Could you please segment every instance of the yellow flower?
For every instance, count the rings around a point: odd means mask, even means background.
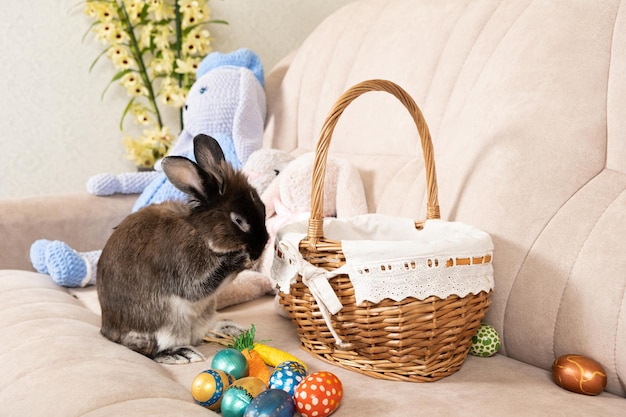
[[[148,88],[140,84],[138,84],[133,86],[127,87],[127,94],[130,96],[140,97],[141,96],[146,96],[146,98],[149,94]]]
[[[201,56],[205,55],[210,49],[210,35],[208,31],[197,27],[189,32],[184,41],[182,47],[182,52],[187,55],[194,56]]]
[[[206,2],[202,2],[197,0],[180,0],[179,5],[180,9],[183,15],[183,18],[181,23],[183,28],[186,28],[197,24],[203,21],[208,20],[210,15],[210,11]]]
[[[148,0],[148,12],[153,13],[156,21],[159,21],[167,19],[172,19],[175,17],[174,12],[174,8],[163,0]]]
[[[186,90],[179,86],[177,84],[175,80],[169,77],[163,78],[160,88],[160,92],[161,102],[166,105],[175,107],[179,108],[183,106],[185,102],[186,98]]]
[[[118,21],[113,20],[105,22],[94,27],[93,31],[95,32],[97,39],[104,43],[117,44],[127,41],[129,37],[124,31]]]
[[[130,104],[124,111],[120,125],[122,131],[125,116],[130,113],[136,125],[149,126],[139,137],[133,138],[125,134],[124,141],[130,159],[140,166],[151,167],[157,159],[165,155],[174,138],[162,121],[160,104],[178,107],[183,107],[188,92],[195,79],[195,73],[201,59],[211,51],[211,35],[205,27],[210,18],[210,9],[206,0],[86,0],[84,11],[94,22],[89,30],[93,32],[96,40],[107,45],[106,52],[98,56],[93,64],[103,55],[107,56],[117,71],[114,77],[132,98]],[[180,13],[175,13],[176,4]],[[178,31],[179,26],[183,28],[182,32]]]
[[[176,67],[175,72],[179,74],[195,74],[197,70],[200,60],[200,58],[188,57],[184,60],[180,59],[176,59]]]
[[[167,127],[160,128],[156,127],[153,129],[147,129],[143,131],[143,135],[133,139],[128,135],[125,136],[124,143],[127,150],[127,155],[137,166],[146,167],[152,167],[156,161],[165,155],[173,142],[174,138]]]
[[[145,145],[144,141],[141,137],[134,140],[131,136],[127,135],[123,138],[123,142],[127,151],[127,157],[132,161],[138,166],[143,167],[152,167],[156,160],[153,152],[150,148]]]
[[[159,26],[156,30],[154,34],[154,43],[156,47],[162,50],[170,49],[170,44],[169,37],[173,33],[172,29],[168,26]]]
[[[146,125],[152,121],[149,115],[147,108],[143,104],[139,103],[134,103],[131,107],[130,112],[137,124]]]
[[[204,56],[210,52],[211,52],[211,48],[210,43],[212,39],[209,31],[200,27],[196,27],[189,32],[187,36],[183,45],[183,51],[187,51],[188,48],[186,46],[187,43],[193,43],[194,47],[194,53],[200,56]]]
[[[141,81],[137,74],[131,71],[125,74],[120,80],[120,84],[125,87],[128,95],[137,97],[140,96],[148,96],[149,93],[147,87],[144,86]]]
[[[133,72],[129,72],[124,75],[120,80],[120,84],[126,88],[133,87],[140,83],[140,78]]]
[[[170,132],[168,127],[165,126],[160,129],[151,131],[153,141],[158,147],[162,154],[166,153],[169,148],[174,140],[174,136]]]
[[[121,61],[127,58],[130,58],[130,53],[129,48],[121,44],[117,44],[111,46],[107,51],[107,55],[111,61],[115,62],[117,61]]]
[[[86,2],[85,13],[87,16],[92,17],[101,22],[106,22],[112,20],[116,13],[113,3],[105,2],[93,2],[89,1]]]
[[[123,0],[124,5],[129,18],[131,24],[136,25],[141,19],[141,15],[144,5],[142,1],[132,0]]]
[[[171,50],[167,49],[160,52],[158,58],[153,58],[149,65],[149,69],[151,70],[152,74],[159,75],[168,75],[172,73],[174,69],[175,57],[174,53]]]
[[[148,23],[140,28],[139,31],[139,37],[138,41],[139,47],[143,49],[145,48],[149,48],[151,43],[152,33],[154,27],[152,24]]]
[[[111,60],[115,68],[120,69],[127,69],[131,68],[136,67],[136,63],[132,57],[128,54],[118,54],[120,55],[115,55],[111,57]]]

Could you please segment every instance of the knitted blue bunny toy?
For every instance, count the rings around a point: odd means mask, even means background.
[[[199,134],[206,134],[215,138],[222,148],[226,159],[236,168],[240,168],[252,153],[261,147],[266,108],[263,68],[257,54],[247,49],[241,49],[227,54],[216,52],[209,54],[199,65],[196,82],[191,87],[183,111],[183,130],[167,155],[179,155],[193,158],[193,138]],[[95,283],[97,262],[102,250],[78,253],[64,242],[41,239],[33,243],[30,250],[31,263],[38,272],[50,275],[57,284],[68,287],[84,286]],[[161,170],[159,160],[153,172],[130,172],[117,175],[101,174],[88,179],[87,190],[96,195],[126,194],[141,193],[132,209],[132,213],[150,204],[156,204],[169,200],[184,200],[186,196],[172,185]]]

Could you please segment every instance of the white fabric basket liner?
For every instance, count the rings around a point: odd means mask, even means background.
[[[325,238],[341,241],[342,250],[346,259],[345,265],[330,271],[315,266],[304,260],[299,249],[299,242],[307,236],[308,221],[295,222],[285,226],[277,233],[272,275],[282,293],[289,294],[291,285],[301,276],[317,303],[321,313],[338,346],[343,346],[343,342],[333,328],[329,313],[335,315],[343,307],[328,280],[336,275],[347,274],[354,288],[357,305],[367,300],[376,303],[386,298],[398,301],[411,297],[421,300],[433,296],[444,299],[451,295],[465,296],[491,290],[494,286],[492,263],[483,261],[493,256],[493,243],[488,233],[463,223],[438,220],[427,220],[421,230],[416,229],[414,219],[393,217],[379,214],[367,214],[350,218],[325,218],[323,229]],[[480,263],[456,264],[457,259],[481,259]]]
[[[467,265],[449,265],[449,260],[491,257],[493,252],[493,243],[488,233],[464,223],[439,220],[427,220],[422,231],[414,228],[414,220],[377,214],[368,214],[344,219],[324,218],[324,236],[329,239],[340,240],[346,260],[345,265],[333,271],[315,267],[303,259],[299,249],[299,242],[306,237],[308,221],[296,222],[283,227],[277,234],[277,249],[271,273],[282,292],[289,293],[289,286],[302,274],[305,284],[309,285],[314,276],[316,281],[327,280],[339,274],[347,274],[355,290],[357,305],[366,300],[377,303],[388,297],[396,302],[411,297],[422,300],[431,296],[436,296],[443,299],[453,294],[461,297],[491,290],[494,286],[492,262]],[[277,254],[282,251],[282,257]]]

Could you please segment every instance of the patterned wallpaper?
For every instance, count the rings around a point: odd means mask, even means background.
[[[114,72],[104,59],[89,73],[89,67],[102,48],[92,37],[82,40],[89,24],[76,0],[39,0],[36,5],[18,0],[3,0],[3,12],[0,16],[0,42],[3,58],[0,62],[0,133],[0,199],[37,195],[85,191],[86,180],[92,175],[103,172],[119,173],[135,169],[125,157],[118,122],[127,100],[123,91],[112,86],[102,99],[101,94]],[[310,31],[327,15],[352,0],[211,0],[213,18],[228,20],[229,26],[215,25],[210,29],[214,37],[213,49],[226,52],[241,47],[251,48],[259,54],[267,71],[282,57],[297,47]]]

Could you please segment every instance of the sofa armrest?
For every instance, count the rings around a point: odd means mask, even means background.
[[[80,251],[101,249],[117,224],[130,213],[137,195],[119,195],[100,197],[85,193],[43,196],[4,200],[0,200],[0,269],[18,269],[33,270],[29,257],[30,246],[37,239],[61,240]]]

